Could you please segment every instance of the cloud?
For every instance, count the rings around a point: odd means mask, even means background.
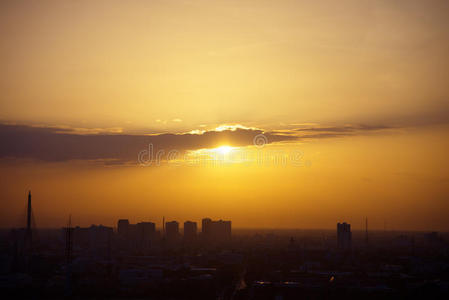
[[[137,162],[138,152],[147,149],[151,143],[155,152],[161,150],[166,152],[175,151],[182,153],[188,150],[206,148],[213,148],[225,144],[236,146],[246,146],[253,145],[253,138],[259,134],[265,134],[268,143],[287,141],[296,139],[296,138],[263,131],[258,129],[235,128],[218,131],[214,130],[197,133],[184,133],[180,134],[170,133],[150,135],[132,135],[112,132],[105,133],[101,132],[94,134],[80,134],[83,130],[76,129],[53,127],[37,127],[21,125],[12,125],[0,124],[0,158],[27,159],[35,159],[45,161],[94,160],[101,160],[110,162]]]
[[[311,124],[294,124],[287,127],[289,128],[273,131],[272,133],[279,135],[294,137],[298,140],[317,139],[337,137],[341,137],[365,134],[372,132],[383,131],[393,129],[397,127],[381,125],[352,124],[329,126],[321,126],[312,122]],[[300,125],[300,127],[296,126]]]
[[[187,151],[208,148],[213,148],[223,145],[228,145],[240,147],[254,145],[254,138],[262,133],[267,143],[273,143],[353,136],[393,129],[398,127],[380,125],[350,124],[342,125],[324,126],[314,123],[300,124],[286,125],[284,129],[269,131],[254,127],[248,127],[240,125],[223,125],[211,130],[195,130],[185,133],[139,134],[125,134],[121,128],[93,129],[62,127],[52,127],[0,124],[0,159],[32,159],[46,161],[64,161],[77,160],[100,161],[107,165],[137,163],[139,153],[143,150],[148,150],[151,143],[154,153],[162,150],[166,154],[172,151],[182,154]]]

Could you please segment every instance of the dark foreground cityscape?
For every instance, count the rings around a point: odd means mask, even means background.
[[[231,230],[231,221],[202,219],[200,231],[196,222],[186,221],[181,232],[178,221],[163,222],[163,227],[158,229],[152,221],[132,224],[126,219],[118,220],[116,228],[99,225],[95,225],[85,228],[71,226],[70,220],[62,229],[40,230],[32,227],[31,193],[29,194],[26,227],[1,231],[0,253],[0,288],[3,298],[56,299],[66,298],[85,299],[271,299],[279,300],[290,299],[446,299],[449,294],[449,252],[448,235],[436,232],[368,231],[368,220],[364,231],[352,231],[349,223],[338,223],[336,230]]]

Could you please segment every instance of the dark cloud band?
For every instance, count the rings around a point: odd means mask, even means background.
[[[91,160],[113,160],[125,162],[137,161],[138,152],[147,149],[149,144],[153,145],[154,151],[163,150],[167,153],[174,150],[182,153],[186,151],[204,148],[213,148],[225,144],[236,146],[246,146],[253,145],[254,136],[262,134],[267,138],[268,143],[287,141],[296,139],[295,137],[285,136],[272,133],[265,133],[260,130],[252,129],[241,129],[218,131],[207,131],[201,134],[193,134],[189,133],[179,134],[139,135],[115,134],[92,134],[88,135],[72,134],[58,128],[47,128],[18,125],[4,125],[0,126],[0,138],[2,142],[0,148],[0,158],[28,158],[46,161]]]

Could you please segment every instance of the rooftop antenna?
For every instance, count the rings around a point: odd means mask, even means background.
[[[73,247],[72,240],[73,229],[71,225],[71,215],[69,215],[69,219],[68,224],[66,230],[66,264],[67,262],[66,269],[66,294],[67,296],[71,296],[72,292],[71,272],[72,258],[72,251]]]
[[[365,223],[365,233],[366,235],[365,237],[366,243],[367,248],[368,246],[369,241],[368,236],[368,219],[366,216]]]
[[[31,231],[31,212],[32,208],[31,203],[31,192],[30,190],[28,196],[28,200],[27,217],[27,231]]]
[[[66,255],[67,263],[69,264],[71,263],[72,255],[72,232],[71,219],[71,215],[69,215],[69,219],[66,230]]]
[[[28,196],[27,216],[26,238],[26,239],[28,250],[30,250],[31,249],[32,237],[31,223],[32,213],[31,193],[31,192],[32,191],[29,191]]]

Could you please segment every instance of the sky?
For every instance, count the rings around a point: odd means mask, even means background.
[[[231,219],[234,227],[262,228],[335,228],[336,222],[345,221],[361,230],[366,216],[372,229],[449,231],[449,159],[447,155],[449,144],[449,3],[443,0],[361,1],[354,0],[286,1],[180,1],[113,1],[5,1],[0,2],[0,204],[0,227],[23,226],[27,191],[32,190],[35,223],[39,228],[64,226],[70,214],[76,225],[104,224],[114,226],[119,218],[128,218],[131,222],[152,221],[160,226],[162,220],[199,221],[204,217]]]

